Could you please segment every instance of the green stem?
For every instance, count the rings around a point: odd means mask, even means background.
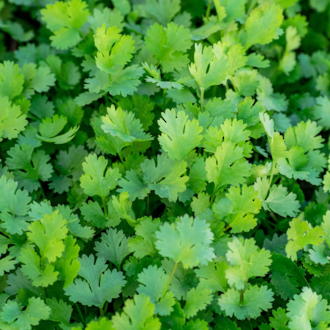
[[[248,17],[249,15],[253,9],[256,4],[257,0],[251,0],[251,1],[247,14]]]
[[[43,198],[43,199],[47,199],[43,188],[40,182],[40,192]]]
[[[146,216],[149,216],[150,214],[149,208],[150,209],[149,195],[148,193],[146,204]]]
[[[246,284],[246,280],[244,283],[244,287],[241,291],[240,298],[240,304],[241,306],[244,300],[244,293]]]
[[[104,312],[103,307],[101,307],[99,308],[100,312],[100,316],[103,317],[104,317]]]
[[[164,298],[169,288],[174,275],[176,270],[179,263],[180,262],[176,262],[174,266],[171,274],[169,279],[167,283],[163,294],[162,299]]]
[[[132,141],[131,148],[132,146],[132,151],[133,155],[136,155],[137,154],[136,150],[134,146],[134,144]]]
[[[106,219],[108,219],[108,212],[106,203],[106,199],[104,198],[102,198],[102,208],[103,208]]]
[[[167,89],[166,87],[163,91],[163,108],[165,111],[166,105],[166,93]]]
[[[206,20],[208,20],[210,15],[211,8],[212,0],[209,0],[208,3],[207,9],[206,12]]]
[[[122,164],[124,163],[123,156],[122,158],[121,152],[118,152],[118,155],[120,159]]]
[[[108,303],[109,305],[108,301],[106,301],[104,309],[105,314],[107,313],[108,307]],[[119,268],[119,270],[120,270],[120,269]]]
[[[270,179],[268,187],[266,192],[264,196],[265,196],[265,200],[266,199],[269,191],[270,190],[273,179],[274,174],[275,164],[274,159],[272,162],[272,166]]]
[[[77,302],[75,305],[77,309],[79,315],[81,319],[83,324],[85,324],[85,320],[78,304]]]
[[[201,92],[200,102],[201,112],[203,112],[203,108],[204,98],[204,88],[200,88]]]

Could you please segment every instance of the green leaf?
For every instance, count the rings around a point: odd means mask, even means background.
[[[79,278],[76,278],[74,282],[65,290],[66,295],[68,295],[70,300],[74,302],[79,302],[84,305],[102,307],[106,301],[109,302],[118,297],[122,289],[126,282],[122,273],[115,270],[110,271],[107,267],[104,258],[97,258],[94,265],[94,255],[89,256],[83,255],[79,260],[81,266],[78,273]]]
[[[7,257],[1,258],[0,263],[0,276],[3,276],[5,272],[10,272],[10,271],[15,269],[16,260],[11,260],[14,258],[10,256],[5,256]]]
[[[160,330],[161,324],[158,318],[154,316],[155,307],[150,301],[149,297],[142,294],[136,295],[131,299],[126,300],[125,305],[121,314],[117,313],[113,316],[112,320],[113,326],[115,330],[132,330],[141,328],[157,330]]]
[[[2,63],[0,63],[0,97],[8,97],[9,101],[10,101],[15,97],[21,94],[23,90],[24,76],[21,74],[19,66],[13,62],[9,61],[5,61]]]
[[[167,286],[170,276],[166,274],[162,268],[157,268],[157,266],[150,266],[138,275],[138,281],[141,283],[137,290],[138,293],[145,295],[149,297],[151,302],[155,305],[155,314],[164,315],[169,315],[173,310],[172,306],[175,304],[173,293],[169,291],[166,292]]]
[[[192,45],[189,29],[185,29],[183,26],[179,26],[172,22],[164,28],[161,25],[155,24],[148,29],[145,41],[145,44],[148,50],[154,54],[157,60],[161,65],[164,73],[180,69],[187,66],[189,62],[188,55],[184,54]]]
[[[156,194],[163,198],[167,198],[171,201],[176,201],[178,197],[178,193],[186,191],[186,182],[190,179],[186,176],[181,176],[186,173],[186,169],[187,163],[183,161],[180,162],[172,160],[166,156],[167,155],[163,153],[157,156],[157,167],[154,160],[147,159],[141,164],[141,168],[143,172],[143,179],[147,186],[149,190],[154,190]]]
[[[156,252],[155,244],[156,240],[156,232],[159,228],[160,224],[160,219],[153,219],[153,221],[151,217],[145,217],[139,221],[139,222],[135,227],[135,235],[137,236],[131,238],[128,242],[128,247],[130,252],[134,252],[134,256],[138,258],[142,258],[148,255],[153,256]]]
[[[205,221],[198,218],[193,219],[186,215],[178,219],[176,223],[171,225],[167,223],[161,226],[159,231],[156,234],[157,240],[155,245],[162,256],[170,258],[177,263],[182,262],[184,268],[191,268],[199,265],[205,265],[214,258],[213,248],[209,247],[213,239],[213,235],[209,228],[209,226]]]
[[[23,131],[28,122],[27,122],[25,113],[23,114],[20,107],[16,105],[12,105],[8,98],[9,97],[0,97],[1,110],[0,119],[0,142],[3,138],[12,139],[17,138],[18,134]]]
[[[143,130],[142,125],[139,119],[136,119],[134,113],[125,111],[120,108],[115,108],[112,104],[111,108],[107,108],[107,115],[102,118],[103,125],[101,127],[105,133],[109,133],[113,136],[119,137],[122,141],[126,142],[130,142],[137,141],[135,142],[149,141],[153,139],[150,134],[146,134]]]
[[[229,250],[226,255],[227,260],[230,266],[226,271],[226,277],[228,282],[231,286],[235,286],[239,290],[244,289],[245,284],[249,278],[259,276],[263,276],[268,273],[271,262],[271,255],[269,251],[263,249],[259,250],[255,243],[255,239],[238,239],[234,237],[232,242],[228,243]]]
[[[121,230],[117,231],[116,229],[109,229],[106,233],[102,233],[101,238],[101,242],[95,242],[95,251],[97,252],[97,256],[102,258],[111,262],[119,269],[122,263],[126,256],[130,254],[127,244],[128,240],[124,234]]]
[[[85,158],[86,162],[82,164],[85,174],[80,177],[81,186],[84,190],[85,194],[92,196],[98,195],[103,199],[108,196],[109,192],[114,189],[117,185],[117,180],[120,179],[121,175],[119,172],[118,168],[113,169],[111,168],[106,169],[108,162],[103,156],[98,157],[94,154],[90,154]]]
[[[8,152],[9,157],[7,159],[7,164],[9,169],[14,171],[15,178],[18,182],[20,187],[24,187],[27,191],[31,192],[38,189],[41,185],[40,186],[40,181],[46,181],[50,178],[53,171],[52,165],[48,161],[50,160],[50,156],[46,154],[43,150],[34,151],[33,146],[25,144],[20,145],[16,144],[15,146],[11,148]]]
[[[0,191],[2,192],[0,195],[0,211],[1,227],[9,233],[13,235],[16,234],[22,235],[23,231],[27,231],[30,219],[26,215],[30,208],[29,204],[31,200],[27,192],[17,189],[17,183],[12,180],[14,179],[8,179],[3,175],[0,179]]]
[[[40,320],[47,320],[49,316],[51,311],[49,307],[44,303],[42,299],[33,297],[28,299],[28,303],[27,307],[23,310],[23,306],[19,305],[16,301],[8,301],[1,311],[0,315],[2,321],[10,324],[11,328],[25,330],[29,330],[33,328],[31,327],[39,324]]]
[[[302,249],[307,245],[310,244],[318,246],[323,242],[322,236],[324,236],[324,232],[322,228],[317,226],[314,228],[310,228],[309,224],[305,221],[301,221],[299,217],[290,221],[290,227],[287,232],[288,239],[288,243],[286,246],[286,253],[293,261],[297,260],[297,252]]]
[[[184,311],[187,318],[190,318],[196,315],[199,310],[204,310],[209,303],[211,303],[212,299],[213,298],[211,294],[212,292],[211,290],[207,289],[203,286],[200,285],[196,287],[198,288],[194,288],[189,291],[188,290],[186,302],[184,307]]]
[[[62,130],[67,123],[67,117],[55,115],[51,118],[47,118],[43,120],[39,127],[39,134],[35,135],[41,140],[49,143],[62,144],[67,143],[73,139],[79,128],[79,126],[72,127],[65,133],[58,135]]]
[[[260,44],[262,45],[270,43],[274,39],[278,39],[280,34],[279,29],[283,20],[282,9],[278,6],[274,4],[265,4],[258,7],[253,10],[247,19],[245,25],[245,34],[241,34],[241,41],[244,45],[246,49],[250,48],[253,44]]]
[[[299,201],[296,200],[296,195],[291,192],[289,194],[287,188],[280,185],[272,185],[269,192],[267,199],[266,200],[264,196],[264,192],[268,190],[268,180],[265,178],[258,178],[254,185],[254,189],[258,192],[258,196],[262,203],[264,209],[268,211],[272,211],[284,217],[288,216],[293,217],[299,212],[299,208],[300,206]]]
[[[76,45],[81,39],[80,34],[80,30],[83,24],[87,21],[87,17],[89,14],[86,3],[80,0],[73,0],[67,3],[63,2],[58,2],[52,5],[47,5],[46,9],[41,9],[42,19],[46,24],[47,28],[54,32],[54,35],[49,38],[52,40],[51,45],[59,49],[65,50]]]
[[[212,86],[221,84],[225,81],[227,77],[234,73],[234,71],[240,67],[245,65],[246,61],[242,47],[238,45],[233,46],[229,51],[228,48],[228,44],[219,42],[211,47],[206,46],[203,51],[202,44],[195,45],[194,61],[189,68],[191,74],[194,78],[202,91]],[[228,50],[228,55],[224,52]]]
[[[164,26],[169,23],[171,22],[174,17],[180,10],[180,1],[178,0],[148,0],[144,6],[146,12],[146,16],[150,18],[151,18]]]
[[[287,315],[290,319],[289,324],[289,328],[294,330],[299,329],[303,329],[303,327],[312,329],[312,327],[318,328],[325,327],[330,323],[330,315],[326,301],[322,299],[322,295],[318,295],[309,288],[305,287],[300,295],[295,295],[293,300],[290,301],[287,306],[288,311]]]
[[[199,126],[199,122],[194,119],[192,121],[188,120],[188,116],[185,115],[184,111],[178,111],[177,113],[175,109],[170,110],[168,109],[162,114],[163,118],[158,121],[159,126],[162,133],[159,137],[159,141],[164,151],[166,151],[171,159],[181,160],[185,159],[192,150],[199,146],[202,139],[201,133],[203,128]]]
[[[237,186],[244,183],[246,179],[250,174],[251,169],[251,165],[244,159],[243,154],[243,148],[240,147],[231,142],[227,141],[220,146],[216,149],[215,155],[206,159],[206,164],[205,168],[207,172],[207,178],[210,183],[213,182],[215,185],[216,189],[218,189],[225,185],[230,184]]]
[[[241,291],[233,289],[230,289],[224,294],[220,297],[218,303],[221,309],[224,310],[226,315],[230,317],[234,315],[237,319],[242,320],[248,318],[255,318],[259,317],[262,311],[266,311],[272,307],[273,296],[273,292],[265,286],[260,287],[256,286],[249,286],[244,292],[244,299],[242,303],[240,303],[240,299]]]

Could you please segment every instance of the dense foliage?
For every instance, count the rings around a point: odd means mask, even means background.
[[[329,152],[330,106],[329,0],[114,0],[110,2],[95,0],[0,0],[0,291],[0,330],[139,330],[252,330],[324,330],[330,327],[330,164]]]

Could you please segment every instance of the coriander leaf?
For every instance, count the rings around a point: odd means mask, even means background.
[[[9,61],[5,61],[2,63],[0,63],[0,97],[7,97],[11,101],[15,97],[21,94],[23,90],[24,76],[21,74],[19,66],[13,62]]]
[[[299,293],[299,287],[305,284],[304,274],[304,270],[301,268],[296,266],[294,262],[291,259],[287,258],[280,254],[273,252],[272,255],[272,260],[271,271],[272,273],[271,284],[274,285],[276,292],[280,295],[282,299],[286,300],[288,299],[292,299],[294,295]]]
[[[297,260],[297,252],[302,249],[309,244],[315,245],[317,246],[321,244],[323,240],[321,236],[324,236],[324,232],[322,228],[317,226],[314,228],[310,228],[309,224],[305,221],[301,221],[299,217],[290,221],[290,227],[287,232],[288,240],[289,240],[286,246],[286,252],[289,258],[290,258],[294,261]]]
[[[27,191],[24,191],[17,189],[17,182],[14,182],[13,179],[8,179],[3,175],[0,179],[0,191],[2,192],[0,195],[0,211],[1,227],[9,233],[13,235],[16,234],[22,235],[24,231],[28,231],[28,226],[30,219],[26,215],[30,208],[29,204],[31,200],[29,196]]]
[[[214,44],[213,48],[207,46],[203,48],[202,44],[195,45],[194,62],[190,64],[189,70],[191,74],[195,79],[201,90],[203,91],[208,88],[215,85],[220,85],[224,81],[228,74],[229,60],[222,54],[218,52]]]
[[[326,327],[330,322],[330,314],[328,311],[327,304],[325,300],[323,300],[321,295],[318,295],[309,288],[304,287],[300,295],[295,295],[293,300],[290,301],[287,306],[288,311],[287,315],[290,319],[289,324],[288,323],[290,329],[303,329],[304,327],[307,329],[312,329],[312,327]]]
[[[244,289],[245,284],[249,278],[257,276],[264,276],[269,271],[269,267],[272,262],[271,255],[269,251],[263,249],[259,250],[255,243],[254,239],[238,239],[234,237],[233,241],[228,243],[229,250],[226,255],[228,261],[230,266],[226,271],[226,277],[229,283],[232,287],[233,285],[239,290]]]
[[[40,222],[34,221],[29,227],[29,231],[27,234],[29,240],[38,246],[40,253],[43,258],[47,258],[49,262],[54,262],[57,258],[61,257],[62,253],[64,250],[64,245],[63,240],[66,238],[68,230],[66,226],[66,220],[57,212],[59,211],[55,211],[50,215],[44,215]]]
[[[161,25],[155,24],[148,29],[145,41],[145,44],[148,50],[154,54],[157,60],[161,65],[164,73],[174,71],[174,69],[179,70],[188,65],[189,61],[188,57],[185,53],[192,45],[189,29],[185,29],[183,26],[179,26],[172,22],[164,28]]]
[[[240,303],[240,299],[241,291],[233,289],[229,289],[226,293],[221,295],[219,299],[218,303],[221,309],[224,310],[227,316],[231,317],[234,315],[237,319],[242,320],[248,318],[256,318],[260,316],[262,310],[266,311],[272,307],[273,296],[273,292],[271,290],[267,290],[267,286],[261,286],[260,288],[257,286],[249,286],[244,292],[244,298],[242,303]]]
[[[155,244],[156,240],[156,235],[155,237],[156,232],[159,228],[160,224],[160,219],[153,219],[149,217],[141,219],[136,225],[135,228],[135,232],[136,236],[132,238],[128,241],[128,247],[130,252],[134,252],[134,256],[138,258],[142,258],[147,255],[154,256],[156,252]]]
[[[134,141],[138,142],[145,141],[149,141],[153,139],[150,134],[144,132],[141,124],[139,119],[136,119],[134,113],[125,111],[120,108],[115,108],[113,104],[111,107],[107,109],[107,115],[102,118],[103,125],[101,127],[105,133],[109,133],[113,136],[118,137],[125,142],[132,142]]]
[[[205,266],[198,266],[200,267],[194,271],[199,279],[199,287],[209,290],[213,293],[218,292],[225,292],[227,289],[227,280],[225,277],[225,273],[228,267],[228,265],[224,261],[218,262],[214,261]]]
[[[121,230],[117,231],[116,229],[109,229],[106,233],[102,233],[101,238],[101,242],[95,242],[95,251],[97,252],[97,256],[102,258],[111,262],[119,269],[120,269],[122,263],[126,256],[130,254],[127,244],[128,240],[124,234]]]
[[[175,304],[174,296],[172,292],[168,291],[166,293],[167,286],[170,276],[166,274],[162,268],[157,268],[157,266],[150,266],[138,275],[138,280],[141,284],[137,289],[137,293],[145,295],[149,297],[151,302],[155,305],[155,314],[164,315],[169,315],[173,310],[172,306]]]
[[[185,115],[184,111],[178,111],[177,113],[175,109],[170,110],[168,109],[162,114],[163,118],[158,121],[159,126],[162,133],[159,138],[159,141],[163,149],[168,153],[169,157],[173,159],[179,160],[185,159],[192,150],[198,147],[203,137],[199,134],[202,132],[203,128],[199,126],[199,122],[194,119],[192,121],[188,120],[188,116]]]
[[[80,249],[74,238],[70,235],[64,239],[64,250],[60,259],[59,257],[54,264],[55,270],[59,272],[58,280],[63,280],[64,282],[63,289],[67,288],[73,281],[76,277],[78,273],[80,266],[78,259]]]
[[[159,23],[165,26],[167,24],[171,22],[176,14],[180,11],[180,1],[178,0],[169,0],[171,1],[163,0],[147,0],[144,6],[146,13],[147,17],[149,17],[155,20]]]
[[[188,290],[186,302],[184,307],[184,311],[187,318],[190,318],[196,315],[199,310],[204,310],[209,303],[211,303],[212,299],[212,294],[211,296],[212,291],[200,285],[196,287],[198,288],[194,288],[189,291]]]
[[[49,316],[51,311],[49,307],[45,304],[43,300],[39,298],[31,297],[28,301],[27,307],[23,310],[24,307],[15,301],[8,301],[1,311],[0,315],[2,321],[10,325],[11,328],[23,330],[29,330],[33,328],[31,327],[39,324],[40,320],[47,320]]]
[[[109,192],[114,189],[117,185],[117,180],[122,176],[119,172],[118,168],[113,169],[111,168],[106,169],[108,162],[103,156],[97,157],[95,154],[91,154],[86,157],[86,162],[82,164],[85,174],[80,177],[81,186],[84,190],[85,194],[92,196],[98,195],[103,199],[108,196]]]
[[[142,294],[136,295],[131,299],[126,300],[125,305],[121,314],[118,312],[113,316],[112,320],[113,326],[115,330],[133,330],[141,328],[148,329],[156,330],[160,330],[161,324],[158,318],[154,317],[154,313],[155,307],[150,301],[149,297]]]
[[[25,144],[19,145],[17,144],[9,150],[8,153],[9,156],[6,161],[9,169],[14,171],[15,178],[18,182],[20,187],[24,187],[27,191],[32,192],[37,189],[41,186],[39,180],[46,181],[50,178],[53,171],[52,165],[49,163],[50,157],[48,154],[47,156],[44,150],[37,150],[35,152],[33,146]]]
[[[72,140],[75,136],[75,135],[79,128],[79,126],[72,127],[65,133],[58,135],[62,130],[67,123],[67,117],[55,115],[51,118],[45,118],[39,126],[39,134],[36,135],[41,140],[49,143],[62,144],[66,143]]]
[[[51,45],[56,48],[65,50],[76,45],[80,40],[81,26],[87,21],[87,17],[89,14],[86,3],[80,0],[73,0],[67,3],[60,1],[52,5],[48,4],[45,9],[41,9],[42,19],[46,24],[46,26],[55,34],[49,38],[52,40]]]
[[[32,281],[32,285],[36,287],[43,286],[41,287],[46,287],[50,285],[54,284],[57,279],[59,273],[54,270],[54,266],[48,262],[43,268],[41,259],[34,249],[28,248],[24,248],[20,250],[20,255],[18,260],[23,264],[21,268],[22,272],[28,279]]]
[[[118,182],[118,185],[123,188],[116,190],[121,193],[124,192],[128,192],[130,200],[133,201],[137,198],[142,199],[144,199],[150,192],[150,191],[146,184],[143,182],[141,174],[134,170],[130,170],[126,172],[126,174],[125,178],[121,178]]]
[[[21,108],[13,103],[12,105],[8,98],[9,97],[0,97],[1,110],[0,117],[0,142],[5,138],[12,139],[17,138],[19,133],[23,131],[25,127],[28,123],[26,119],[26,115],[22,113]]]
[[[213,235],[209,228],[209,226],[205,221],[198,218],[193,219],[186,215],[178,219],[176,223],[171,225],[167,223],[161,226],[159,231],[156,234],[157,240],[155,244],[160,253],[164,257],[168,257],[177,263],[182,262],[184,268],[191,268],[199,265],[205,265],[214,258],[213,248],[209,247],[213,239]]]
[[[265,190],[268,185],[268,179],[257,178],[257,180],[254,185],[254,189],[258,192],[258,196],[262,203],[264,209],[268,211],[272,211],[284,217],[289,216],[294,217],[298,213],[300,205],[299,206],[299,201],[296,200],[296,195],[291,192],[288,194],[287,188],[280,185],[272,185],[269,192],[267,199],[265,199],[263,194]]]
[[[186,182],[190,179],[186,176],[181,176],[186,173],[186,167],[187,163],[183,161],[180,162],[172,160],[166,156],[167,155],[163,153],[157,156],[157,166],[155,165],[155,161],[147,159],[141,164],[141,168],[143,173],[143,179],[147,186],[150,190],[154,190],[156,194],[163,198],[167,198],[171,201],[176,201],[178,197],[178,193],[182,192],[186,190]]]
[[[279,29],[282,23],[283,19],[282,9],[278,6],[274,4],[268,4],[268,3],[254,9],[250,14],[247,19],[245,25],[245,34],[241,34],[241,41],[244,45],[246,50],[255,44],[260,44],[262,45],[270,43],[274,39],[278,39],[280,34]]]
[[[10,271],[15,269],[15,264],[18,263],[14,260],[11,260],[14,258],[10,256],[7,256],[0,259],[0,276],[2,276],[6,273],[9,273]]]
[[[210,183],[214,182],[216,189],[228,184],[236,185],[243,184],[248,176],[250,175],[251,165],[243,157],[243,148],[240,147],[231,142],[227,141],[220,146],[216,149],[215,155],[206,159],[206,164],[205,168],[207,172],[207,178]]]
[[[107,267],[104,258],[97,258],[94,265],[94,256],[92,255],[88,256],[84,255],[78,259],[81,265],[78,274],[78,276],[84,279],[76,278],[75,280],[65,291],[66,295],[68,295],[70,300],[74,302],[79,302],[84,305],[102,307],[106,301],[110,302],[114,299],[118,297],[122,289],[126,282],[122,273],[115,270],[110,271]]]

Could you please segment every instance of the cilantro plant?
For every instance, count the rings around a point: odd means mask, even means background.
[[[0,330],[252,330],[324,330],[330,328],[330,57],[330,0],[113,0],[109,1],[73,0],[0,0]]]

